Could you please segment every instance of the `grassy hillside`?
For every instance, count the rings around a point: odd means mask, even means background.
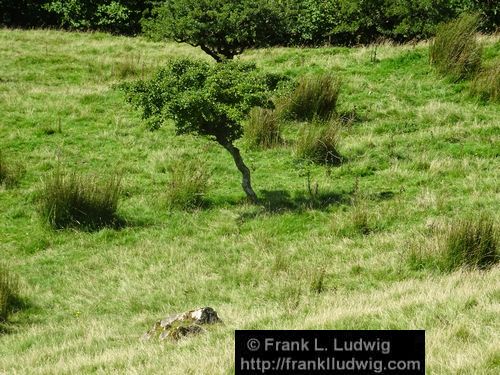
[[[432,247],[440,229],[455,219],[483,213],[499,218],[500,105],[479,102],[469,96],[465,84],[453,84],[438,76],[428,65],[427,45],[378,47],[377,62],[371,62],[372,48],[272,49],[246,52],[241,59],[256,62],[262,69],[296,76],[311,72],[331,71],[343,78],[344,87],[339,100],[340,112],[356,119],[343,126],[339,149],[347,162],[336,168],[305,165],[294,158],[293,145],[300,124],[289,123],[286,129],[287,146],[264,151],[250,149],[241,141],[242,152],[253,173],[254,186],[264,203],[261,207],[244,204],[239,175],[228,153],[214,143],[202,139],[174,136],[173,125],[151,133],[114,85],[126,79],[148,77],[168,56],[205,56],[198,50],[173,44],[157,44],[140,39],[50,31],[0,31],[0,149],[6,159],[21,164],[25,171],[16,187],[0,189],[0,258],[20,277],[25,307],[12,316],[0,337],[0,374],[130,373],[215,374],[233,372],[233,329],[427,329],[427,368],[430,374],[496,374],[500,372],[500,269],[447,273],[428,267],[414,267],[409,260],[412,249],[421,244]],[[122,230],[105,229],[98,232],[54,231],[43,224],[36,210],[43,178],[58,167],[105,176],[117,172],[124,177],[119,213],[128,221]],[[183,154],[204,158],[212,171],[208,208],[193,211],[167,210],[163,199],[168,176],[165,165]],[[205,334],[176,343],[140,342],[139,338],[158,317],[202,306],[212,306],[226,323]],[[487,59],[500,55],[499,39],[484,38]],[[312,198],[307,187],[308,177],[319,193]],[[359,230],[358,216],[365,217],[366,230]]]

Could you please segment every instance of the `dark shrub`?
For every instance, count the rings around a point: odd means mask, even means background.
[[[251,111],[246,125],[244,129],[244,136],[251,146],[265,148],[271,148],[280,144],[283,142],[281,134],[281,126],[279,117],[275,109],[267,109],[259,107],[255,107]]]
[[[280,37],[274,44],[317,46],[327,44],[343,45],[366,44],[375,42],[380,38],[389,38],[399,42],[425,39],[433,36],[440,23],[447,22],[458,16],[465,11],[479,13],[483,21],[480,26],[482,31],[493,32],[500,24],[500,2],[493,0],[369,0],[281,0],[275,4],[280,19],[274,26],[280,30],[274,33],[275,37]]]
[[[335,113],[338,97],[340,92],[341,84],[340,79],[336,78],[329,74],[322,74],[320,75],[308,75],[300,78],[295,89],[287,99],[287,101],[284,105],[284,115],[297,120],[312,120],[313,118],[328,119]]]
[[[99,180],[94,177],[80,176],[74,173],[68,173],[57,171],[47,178],[41,196],[41,214],[53,228],[58,229],[73,227],[89,230],[95,230],[107,226],[116,226],[120,224],[120,220],[117,214],[117,210],[120,190],[120,179],[116,177],[105,180]]]
[[[276,26],[280,29],[275,33],[275,37],[280,38],[275,44],[290,45],[301,45],[316,46],[323,45],[329,42],[330,34],[338,13],[338,4],[334,1],[300,0],[284,0],[275,3],[280,22]]]
[[[50,14],[44,7],[48,0],[0,0],[0,25],[11,27],[28,27],[51,26],[57,24],[57,18]]]
[[[228,51],[227,47],[250,48],[273,45],[317,46],[327,44],[347,45],[372,43],[381,37],[394,39],[399,42],[428,38],[433,35],[438,24],[454,18],[463,12],[478,12],[482,18],[481,31],[494,32],[500,25],[500,2],[496,0],[285,0],[234,0],[230,1],[204,0],[137,1],[133,0],[0,0],[0,25],[20,27],[59,26],[72,29],[109,31],[114,33],[135,34],[141,32],[141,21],[147,33],[158,38],[166,38],[190,43],[196,40],[209,41],[203,46],[216,45],[223,47],[216,53]]]
[[[471,12],[476,12],[480,15],[482,20],[481,25],[481,31],[488,32],[493,32],[497,31],[500,26],[500,2],[497,0],[462,0],[461,10]]]
[[[449,76],[453,81],[469,78],[479,70],[481,63],[482,48],[478,43],[476,37],[479,24],[479,17],[476,15],[464,14],[459,18],[441,26],[438,31],[430,47],[430,61],[441,74]]]

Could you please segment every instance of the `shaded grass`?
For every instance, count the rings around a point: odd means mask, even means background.
[[[0,150],[0,186],[3,185],[8,188],[10,188],[16,185],[24,172],[22,167],[17,163],[15,163],[7,159]]]

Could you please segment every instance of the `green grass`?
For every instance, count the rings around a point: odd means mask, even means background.
[[[376,63],[370,61],[370,48],[283,48],[249,51],[240,58],[271,72],[284,72],[295,78],[305,74],[332,73],[344,81],[336,112],[353,114],[341,129],[339,151],[346,161],[337,167],[299,164],[293,154],[299,126],[293,122],[283,127],[284,146],[262,151],[239,146],[253,173],[253,184],[264,205],[245,205],[238,174],[227,152],[209,141],[188,136],[176,137],[172,125],[151,133],[114,85],[124,80],[151,74],[168,56],[204,57],[201,51],[177,44],[157,44],[140,39],[51,31],[0,30],[0,138],[6,155],[27,168],[15,189],[0,189],[0,254],[25,287],[22,295],[29,303],[9,318],[9,332],[0,336],[0,374],[121,373],[233,374],[233,329],[426,329],[428,374],[497,374],[499,370],[499,267],[445,273],[407,266],[408,249],[417,239],[430,240],[432,229],[481,211],[498,220],[499,143],[499,104],[479,102],[470,96],[467,86],[441,79],[428,64],[428,45],[379,46]],[[42,224],[35,201],[45,178],[62,164],[82,174],[95,173],[105,176],[118,170],[123,175],[120,210],[128,225],[119,230],[107,228],[97,232],[53,231]],[[212,187],[205,197],[212,204],[197,211],[168,210],[160,204],[169,176],[162,169],[181,154],[201,155],[213,171]],[[175,344],[138,341],[159,317],[202,306],[212,306],[226,324]],[[371,231],[355,231],[353,196],[363,195],[362,207]],[[485,56],[498,57],[498,38],[484,38]],[[63,130],[47,135],[46,128]]]

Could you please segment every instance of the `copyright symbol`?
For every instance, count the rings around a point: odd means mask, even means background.
[[[251,351],[255,351],[259,350],[260,346],[260,343],[258,339],[252,338],[253,339],[249,339],[247,343],[247,348]]]

